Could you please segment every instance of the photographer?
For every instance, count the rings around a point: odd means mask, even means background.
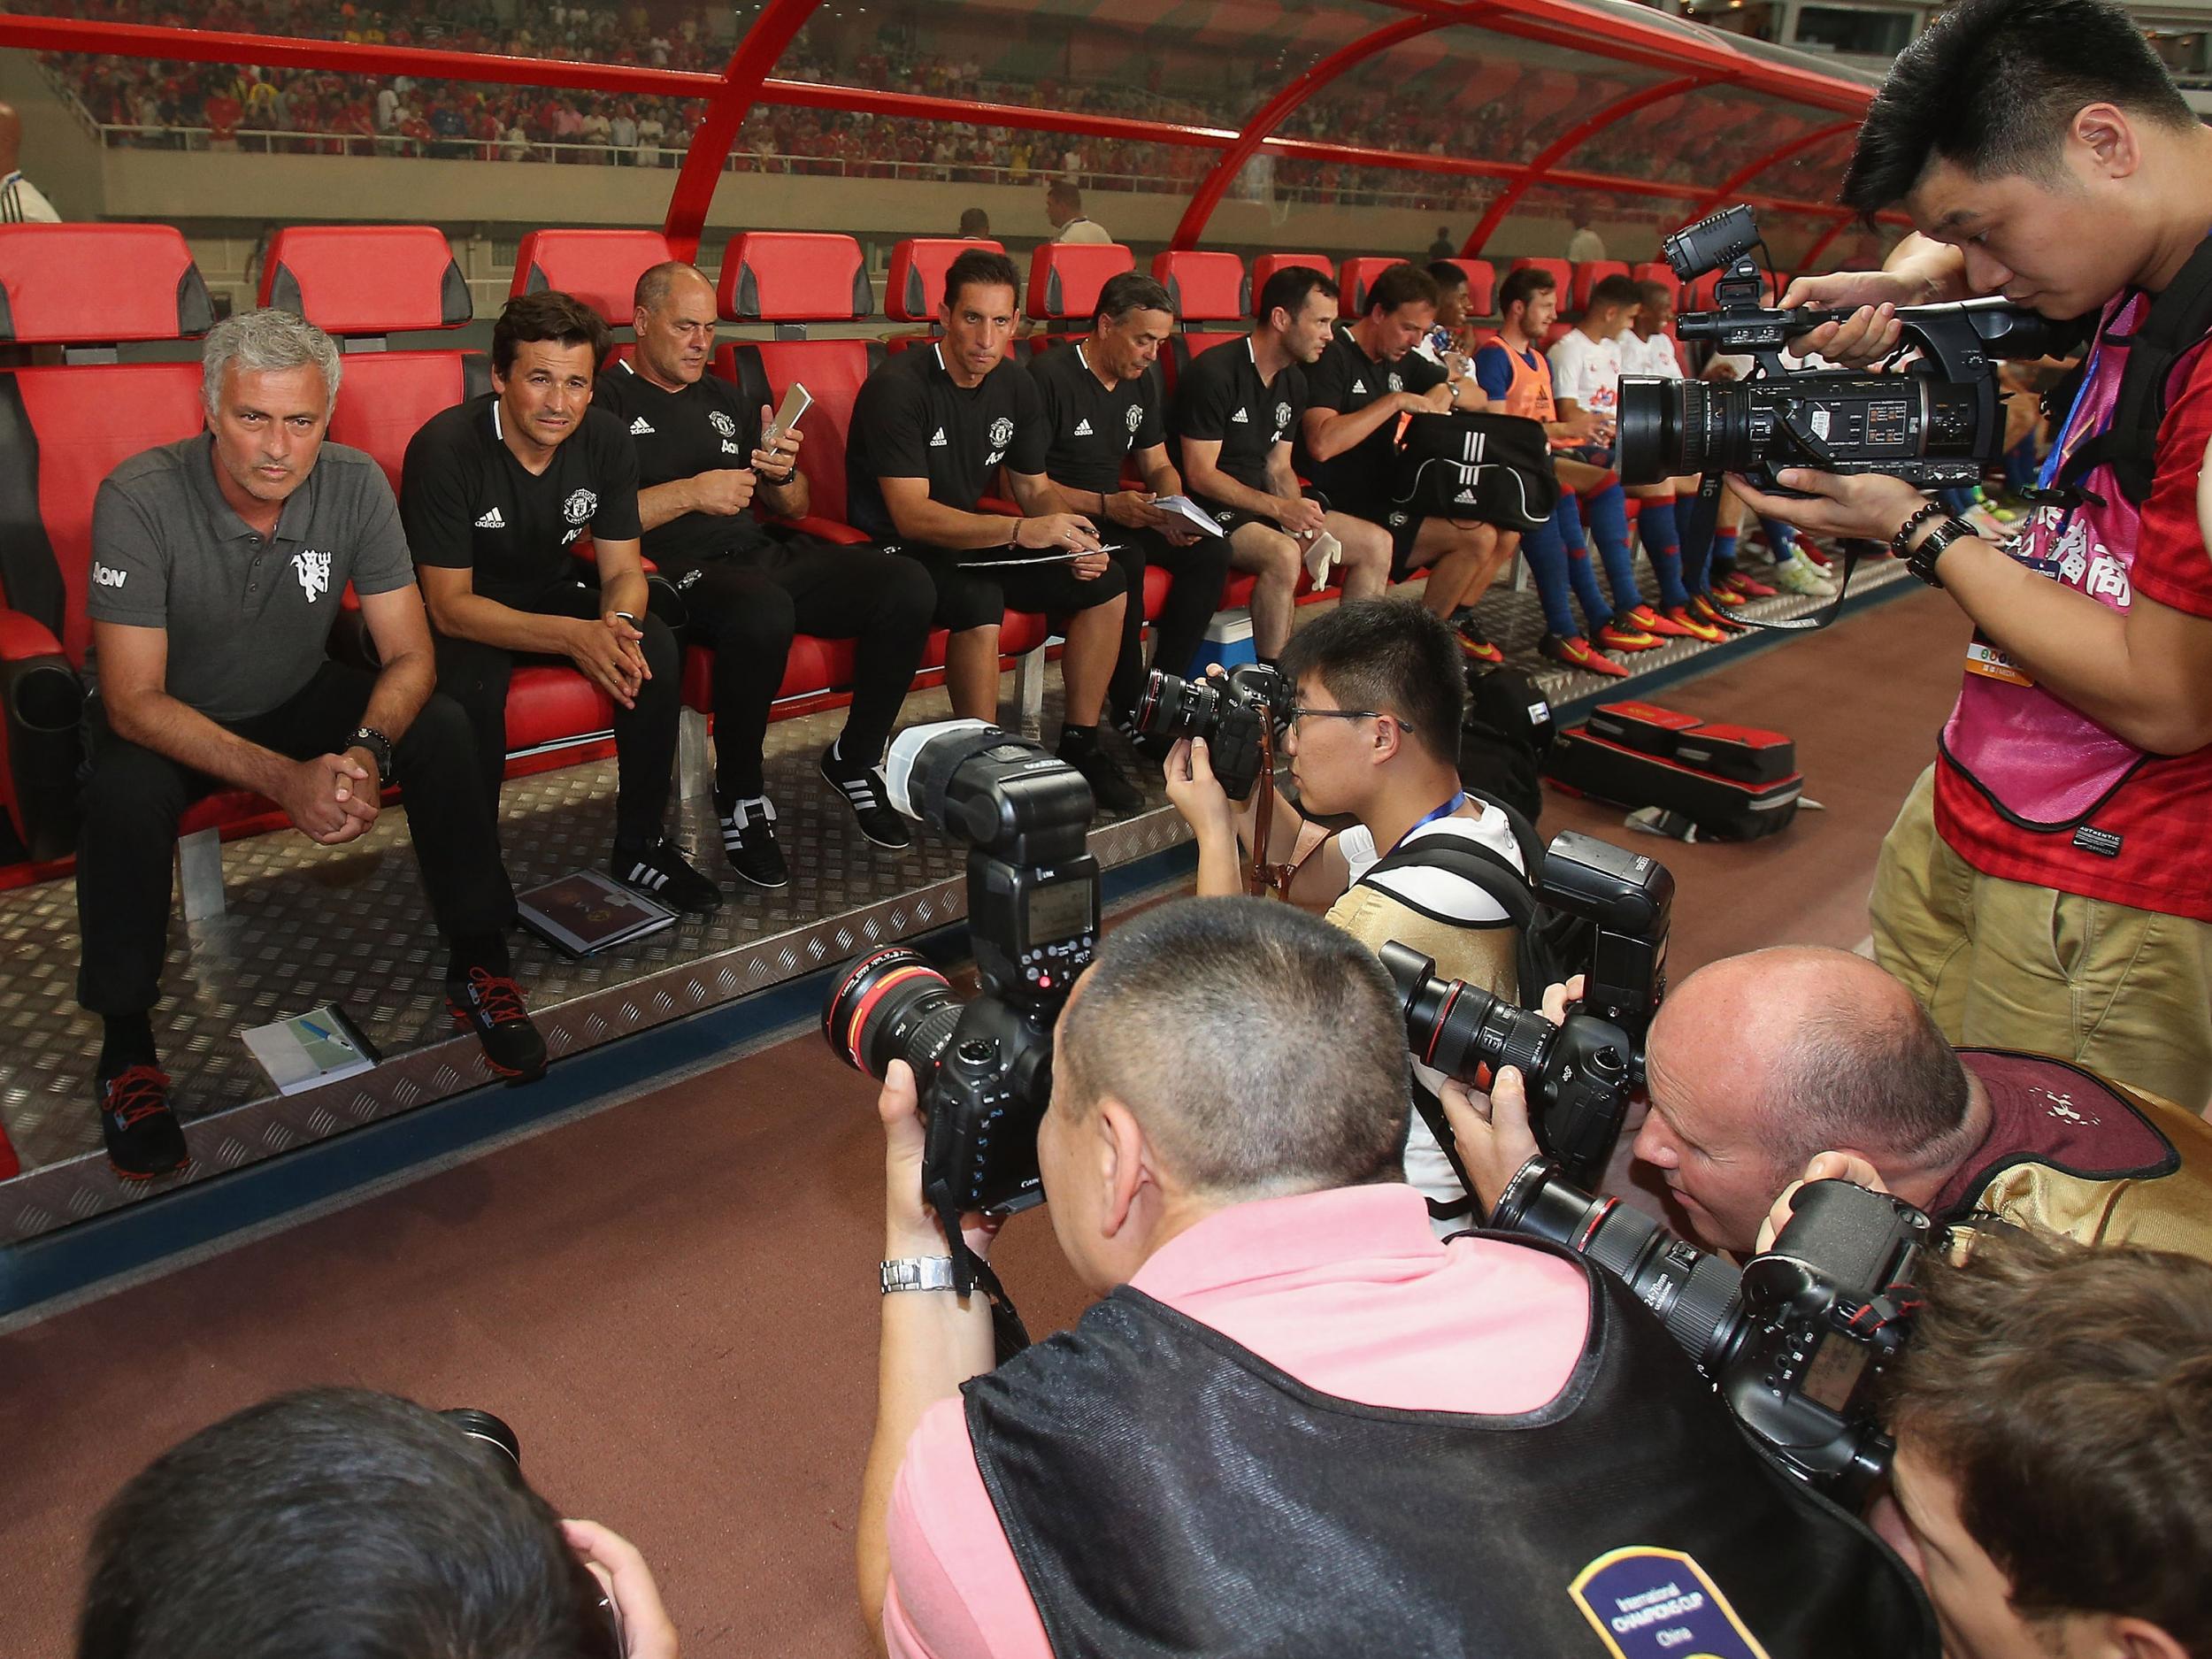
[[[649,1571],[634,1546],[594,1522],[564,1521],[522,1479],[509,1441],[495,1444],[447,1417],[393,1396],[351,1389],[312,1389],[276,1397],[235,1413],[173,1448],[133,1478],[104,1509],[93,1539],[76,1659],[297,1659],[303,1655],[466,1655],[475,1659],[675,1659],[679,1645]]]
[[[1082,1280],[1102,1297],[1078,1325],[991,1368],[992,1322],[984,1297],[932,1288],[884,1298],[879,1412],[857,1532],[863,1612],[895,1655],[1240,1654],[1456,1653],[1479,1629],[1487,1651],[1573,1656],[1620,1651],[1600,1624],[1705,1638],[1704,1652],[1933,1654],[1932,1630],[1893,1558],[1758,1458],[1654,1319],[1623,1290],[1558,1254],[1494,1237],[1436,1241],[1397,1167],[1408,1117],[1402,1023],[1389,981],[1369,951],[1290,905],[1187,899],[1143,913],[1109,934],[1058,1017],[1053,1093],[1036,1144],[1055,1235]],[[921,1196],[924,1136],[911,1072],[899,1061],[886,1074],[887,1267],[946,1255],[947,1238]]]
[[[1724,959],[1690,974],[1662,1002],[1649,1031],[1645,1061],[1650,1110],[1634,1142],[1635,1156],[1660,1174],[1702,1244],[1740,1254],[1749,1252],[1773,1198],[1818,1153],[1860,1159],[1893,1192],[1945,1225],[1986,1214],[2094,1244],[2138,1243],[2212,1260],[2212,1127],[2191,1112],[2103,1079],[2062,1060],[1997,1048],[1954,1050],[1904,984],[1866,959],[1838,950],[1789,946]],[[1458,1153],[1486,1209],[1538,1148],[1530,1129],[1524,1079],[1506,1067],[1486,1100],[1453,1083],[1442,1090]],[[1548,992],[1543,1011],[1557,1023],[1576,985]]]
[[[1926,1301],[1886,1391],[1895,1442],[1891,1497],[1878,1504],[1873,1523],[1923,1578],[1951,1659],[2001,1659],[2055,1653],[2095,1659],[2204,1659],[2212,1655],[2212,1610],[2200,1574],[2212,1541],[2212,1266],[2185,1256],[2137,1248],[2092,1252],[2034,1233],[2002,1231],[1981,1239],[1962,1265],[1923,1261],[1919,1287]]]
[[[1466,693],[1458,641],[1448,625],[1409,600],[1348,601],[1293,635],[1281,665],[1296,687],[1296,709],[1283,742],[1299,803],[1277,792],[1266,859],[1290,871],[1284,896],[1316,910],[1372,949],[1396,939],[1436,959],[1442,972],[1511,997],[1518,995],[1516,933],[1497,898],[1464,875],[1440,865],[1413,865],[1368,878],[1383,856],[1424,841],[1468,848],[1498,865],[1497,879],[1525,881],[1524,859],[1507,814],[1465,794],[1455,766]],[[1240,811],[1220,787],[1203,739],[1177,744],[1165,764],[1168,796],[1194,831],[1199,847],[1198,894],[1225,896],[1243,892],[1242,857],[1254,835],[1257,789]],[[1446,1212],[1463,1214],[1465,1193],[1425,1118],[1416,1121],[1406,1155],[1408,1179]],[[1353,817],[1354,826],[1334,834],[1305,815]],[[1432,1093],[1442,1079],[1432,1071],[1421,1079]]]
[[[1883,357],[1900,339],[1893,305],[1998,293],[2056,319],[2096,314],[2099,334],[2041,482],[2071,492],[2043,505],[2008,548],[1971,533],[1896,479],[1786,470],[1779,482],[1809,499],[1743,491],[1753,507],[1813,532],[1888,542],[1975,622],[1961,695],[1924,774],[1886,839],[1871,902],[1877,957],[1907,981],[1955,1041],[2048,1048],[2132,1086],[2194,1104],[2212,1092],[2212,580],[2194,505],[2212,419],[2212,359],[2203,350],[2206,227],[2212,224],[2212,142],[2131,15],[2106,0],[1962,0],[1901,55],[1862,129],[1842,199],[1866,214],[1901,202],[1920,233],[1901,244],[1887,270],[1797,281],[1784,303],[1871,307],[1813,331],[1798,348],[1855,364]],[[2114,415],[2131,367],[2143,402],[2131,422]]]

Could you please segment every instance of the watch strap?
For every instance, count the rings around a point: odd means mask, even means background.
[[[949,1256],[884,1260],[879,1266],[880,1290],[887,1294],[897,1292],[952,1290],[955,1286],[952,1258]]]
[[[374,759],[378,769],[380,785],[390,780],[393,764],[393,749],[388,736],[378,730],[365,725],[356,728],[347,740],[348,748],[365,748]]]
[[[1945,586],[1936,568],[1940,555],[1955,541],[1978,534],[1972,526],[1959,518],[1952,517],[1936,527],[1906,557],[1907,569],[1917,579],[1929,586],[1940,588]]]

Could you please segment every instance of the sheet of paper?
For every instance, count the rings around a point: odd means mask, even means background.
[[[1036,565],[1059,562],[1069,562],[1087,556],[1085,550],[1064,549],[1052,552],[1041,551],[1017,557],[979,560],[963,559],[960,563],[962,568],[971,569]],[[1121,550],[1121,544],[1107,544],[1098,550],[1109,554]]]
[[[1150,504],[1161,511],[1179,515],[1207,534],[1218,536],[1224,534],[1218,523],[1207,512],[1186,495],[1168,495],[1156,498]]]

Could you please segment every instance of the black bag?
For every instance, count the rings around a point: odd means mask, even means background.
[[[1548,521],[1559,501],[1560,487],[1542,426],[1534,420],[1509,415],[1427,413],[1407,416],[1401,429],[1392,472],[1392,507],[1406,514],[1488,523],[1507,530],[1532,531]]]
[[[2139,506],[2151,493],[2159,433],[2166,410],[2171,373],[2179,357],[2212,333],[2212,237],[2200,243],[2171,282],[2153,298],[2132,335],[2110,334],[2108,340],[2128,347],[2113,412],[2104,430],[2082,441],[2066,458],[2054,483],[2062,491],[2079,491],[2081,480],[2101,465],[2109,464],[2124,498]],[[2086,373],[2087,357],[2046,401],[2047,413],[2061,397],[2065,404],[2053,414],[2055,430],[2062,432]]]
[[[1483,672],[1469,670],[1469,694],[1458,760],[1459,776],[1472,790],[1509,805],[1532,824],[1542,815],[1541,764],[1556,732],[1552,711],[1544,692],[1527,676],[1509,668],[1499,667]]]

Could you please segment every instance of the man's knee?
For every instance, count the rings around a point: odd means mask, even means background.
[[[402,785],[442,787],[446,778],[462,779],[476,765],[478,735],[467,711],[452,696],[435,691],[427,698],[394,750]]]
[[[719,653],[728,652],[750,657],[768,656],[779,660],[787,652],[795,631],[795,609],[790,594],[780,586],[765,580],[734,589],[720,589],[702,605],[694,608],[691,627],[695,635]]]
[[[879,616],[884,619],[926,625],[936,607],[937,589],[927,570],[919,562],[896,556],[877,556],[877,568],[870,576],[873,590],[879,595]]]
[[[150,817],[173,825],[188,803],[186,770],[180,764],[156,752],[110,734],[98,742],[86,769],[79,792],[86,825]]]
[[[1295,583],[1300,569],[1301,555],[1297,541],[1282,533],[1249,527],[1240,534],[1233,548],[1233,561],[1240,567],[1255,574],[1263,583]]]

